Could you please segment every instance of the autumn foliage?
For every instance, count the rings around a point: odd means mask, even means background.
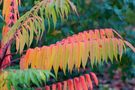
[[[82,63],[82,65],[84,69],[86,65],[88,60],[90,60],[87,58],[90,58],[91,65],[93,66],[93,64],[98,64],[104,61],[108,60],[108,57],[112,62],[114,57],[117,61],[118,59],[118,55],[120,55],[120,56],[119,60],[121,58],[124,47],[124,42],[122,39],[114,37],[113,30],[111,29],[102,29],[100,30],[93,30],[95,31],[90,30],[82,32],[81,32],[78,34],[71,36],[70,36],[63,40],[49,46],[44,46],[40,48],[28,49],[25,56],[23,56],[20,62],[20,65],[21,69],[28,69],[30,65],[32,69],[33,68],[49,70],[54,69],[56,76],[59,68],[63,70],[64,74],[68,65],[68,71],[72,72],[73,68],[79,69]]]
[[[3,1],[3,9],[2,14],[4,18],[6,23],[3,27],[2,34],[2,40],[0,43],[0,89],[4,90],[11,89],[17,89],[18,87],[33,88],[33,86],[40,87],[44,85],[45,90],[94,90],[94,85],[98,87],[99,81],[95,73],[91,72],[78,77],[71,78],[67,80],[60,82],[54,83],[51,85],[46,85],[46,81],[50,80],[50,76],[56,79],[58,74],[59,70],[63,71],[66,76],[66,71],[72,73],[74,69],[79,71],[81,68],[85,69],[88,62],[92,65],[90,66],[98,65],[109,60],[112,62],[116,59],[116,61],[121,60],[123,52],[125,51],[125,45],[129,46],[135,53],[135,48],[127,41],[126,41],[114,30],[110,28],[101,29],[89,30],[75,34],[53,44],[46,46],[30,48],[34,40],[37,42],[41,41],[42,36],[48,32],[49,32],[51,25],[54,29],[56,27],[57,21],[61,20],[68,18],[68,14],[73,11],[77,14],[76,6],[69,0],[37,0],[37,2],[30,10],[20,17],[19,16],[19,11],[18,7],[20,4],[21,0],[5,0],[0,0],[0,4]],[[18,53],[21,57],[19,58],[20,62],[20,70],[10,70],[4,71],[3,69],[10,65],[11,61],[10,49],[11,45],[15,41],[16,50],[15,54]],[[26,47],[27,47],[26,53],[22,53]],[[55,77],[51,72],[53,69]],[[47,28],[49,30],[46,30],[46,26]]]

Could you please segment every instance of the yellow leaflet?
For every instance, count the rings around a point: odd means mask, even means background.
[[[39,58],[38,62],[39,60],[38,66],[39,64],[38,68],[39,66],[39,69],[43,70],[43,65],[44,67],[43,60],[44,62],[43,57],[43,53],[42,48],[40,48],[40,52],[38,53],[39,55],[38,59]]]
[[[58,60],[59,55],[58,57],[59,53],[58,54],[59,50],[59,46],[57,45],[58,46],[54,46],[53,48],[55,55],[54,61],[53,62],[53,66],[56,77],[57,77],[57,75],[59,67],[59,58]]]
[[[25,45],[25,41],[21,33],[19,31],[18,35],[20,40],[20,45],[19,43],[20,47],[20,52],[21,54],[23,50]]]
[[[98,64],[102,63],[101,62],[101,55],[102,57],[101,53],[102,51],[101,39],[98,39],[97,42],[97,54],[98,52],[97,57]]]
[[[98,44],[97,40],[93,40],[93,47],[94,51],[93,49],[94,53],[93,51],[94,55],[94,63],[97,64],[98,64],[98,55],[99,57],[98,52]]]
[[[90,53],[90,41],[89,40],[84,42],[86,42],[86,47],[87,55],[86,53],[87,60],[88,60]]]
[[[94,64],[94,58],[95,60],[94,55],[94,49],[93,40],[91,40],[90,43],[90,57],[92,68]]]
[[[66,52],[65,51],[64,45],[60,45],[60,69],[64,68],[63,67],[63,66],[64,58],[63,60],[64,55],[62,55]]]
[[[73,66],[74,67],[76,63],[75,64],[77,54],[76,51],[77,53],[75,43],[72,43],[72,48],[73,52],[72,56],[73,60],[72,58],[73,62],[72,60]],[[79,62],[79,61],[78,60],[78,62]]]
[[[88,53],[86,49],[87,48],[86,41],[82,43],[81,42],[81,47],[80,48],[82,52],[82,64],[83,68],[85,68],[87,61],[88,56],[87,58]]]
[[[79,43],[74,43],[75,53],[75,59],[76,57],[75,62],[75,67],[78,69],[80,66],[79,67],[78,63],[80,60],[79,61],[80,52],[80,48]]]
[[[44,56],[42,57],[44,65],[44,69],[47,70],[49,70],[49,65],[48,61],[49,63],[48,59],[49,51],[49,47],[48,46],[44,46],[43,51],[44,55],[43,53]]]
[[[52,68],[53,63],[54,59],[54,54],[52,54],[53,49],[52,51],[52,49],[54,48],[50,47],[47,49],[49,50],[48,53],[48,58],[49,66],[49,70],[53,69]],[[53,55],[53,56],[52,57],[52,55]]]
[[[46,60],[45,58],[46,62],[45,60],[46,65],[46,69],[50,71],[52,67],[50,60],[51,56],[51,49],[52,48],[48,47],[46,49],[47,53],[46,54]]]
[[[18,53],[19,47],[19,39],[20,38],[16,37],[16,49]]]
[[[117,55],[118,57],[118,41],[115,37],[112,41],[113,41],[113,50],[115,59],[118,60]]]
[[[31,30],[29,30],[30,34],[29,38],[30,42],[29,40],[29,46],[30,46],[33,40],[33,35],[35,30],[34,29],[34,25],[31,21],[30,24]]]
[[[108,47],[108,49],[109,57],[112,62],[113,60],[113,46],[112,39],[108,39],[107,41],[109,49]]]
[[[70,53],[70,49],[69,44],[65,43],[64,46],[65,53],[63,53],[63,58],[64,56],[63,61],[63,71],[65,75],[67,64],[68,66],[69,57]]]
[[[47,46],[43,46],[42,49],[42,56],[43,54],[42,58],[43,62],[42,60],[43,65],[42,67],[44,70],[48,70],[46,69],[47,63],[46,61],[47,57]]]
[[[27,45],[28,47],[29,41],[29,35],[27,30],[23,27],[22,28],[22,32],[25,42]]]
[[[50,54],[48,58],[49,58],[50,66],[49,64],[49,69],[50,71],[53,65],[53,63],[55,59],[55,53],[56,53],[54,48],[53,50],[54,46],[55,45],[51,45],[50,48],[49,53],[50,51]]]
[[[35,48],[33,51],[33,53],[31,53],[30,60],[31,58],[30,62],[31,60],[30,64],[31,62],[31,67],[34,68],[36,68],[36,61],[35,60],[37,52]]]
[[[105,61],[107,62],[109,55],[109,47],[108,42],[108,38],[106,38],[104,44],[105,57]]]
[[[124,44],[123,42],[120,38],[118,41],[118,46],[120,57],[120,62],[122,57]]]
[[[38,48],[37,59],[37,68],[40,69],[42,68],[42,53],[40,48]]]
[[[43,60],[44,56],[44,52],[43,49],[44,51],[43,46],[40,50],[40,56],[41,58],[40,63],[40,67],[42,71],[44,68],[44,58]]]
[[[105,39],[101,39],[102,51],[101,49],[102,56],[102,60],[105,61],[106,60],[106,56],[105,45]]]
[[[68,44],[69,52],[69,57],[68,64],[68,68],[70,72],[71,74],[72,72],[72,70],[74,66],[73,55],[73,45],[72,44]]]
[[[39,63],[39,53],[40,49],[39,48],[35,48],[35,59],[34,57],[33,62],[36,62],[34,64],[34,68],[38,68],[39,67],[38,63],[39,65],[38,61]]]

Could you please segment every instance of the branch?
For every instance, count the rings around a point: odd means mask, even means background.
[[[135,48],[132,44],[127,41],[124,41],[127,46],[131,48],[134,53],[135,53]]]
[[[10,41],[8,42],[2,47],[1,48],[0,61],[0,69],[1,67],[1,66],[5,58],[8,47],[12,44],[14,38],[10,39],[12,40],[8,40]]]

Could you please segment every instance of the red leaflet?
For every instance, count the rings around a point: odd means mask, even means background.
[[[49,88],[49,86],[44,87],[47,88],[45,90],[93,90],[93,87],[92,82],[90,76],[90,74],[92,74],[91,75],[94,80],[97,86],[98,84],[98,80],[96,76],[92,71],[91,73],[89,74],[85,74],[84,76],[76,77],[74,79],[70,79],[66,81],[60,82],[56,84],[52,84]],[[50,88],[51,86],[51,89]]]
[[[56,84],[53,84],[52,86],[52,90],[56,90]]]
[[[67,85],[67,81],[62,82],[64,83],[63,90],[67,90],[68,89]]]
[[[70,79],[66,82],[68,82],[68,90],[74,90],[74,85],[72,80]]]
[[[56,84],[53,84],[52,86],[52,90],[56,90]]]
[[[94,74],[96,73],[90,72],[90,74],[92,77],[96,85],[97,87],[98,85],[98,79],[96,75]]]
[[[80,76],[79,80],[80,79],[81,86],[82,84],[82,89],[84,90],[88,90],[88,89],[84,76]]]
[[[90,74],[85,74],[86,81],[88,86],[90,89],[91,90],[93,90],[93,87],[91,79],[89,75]]]
[[[74,82],[75,90],[82,90],[82,88],[79,81],[79,78],[74,78]]]
[[[50,90],[50,87],[49,86],[45,86],[45,90]]]
[[[62,90],[62,84],[60,83],[56,84],[58,85],[58,90]]]

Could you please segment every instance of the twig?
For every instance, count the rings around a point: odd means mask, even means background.
[[[132,49],[135,54],[135,48],[132,44],[127,41],[124,41],[126,45]]]
[[[0,69],[1,69],[8,65],[20,60],[20,58],[17,58],[13,60],[9,63],[8,64],[4,64],[3,67],[2,65]]]

